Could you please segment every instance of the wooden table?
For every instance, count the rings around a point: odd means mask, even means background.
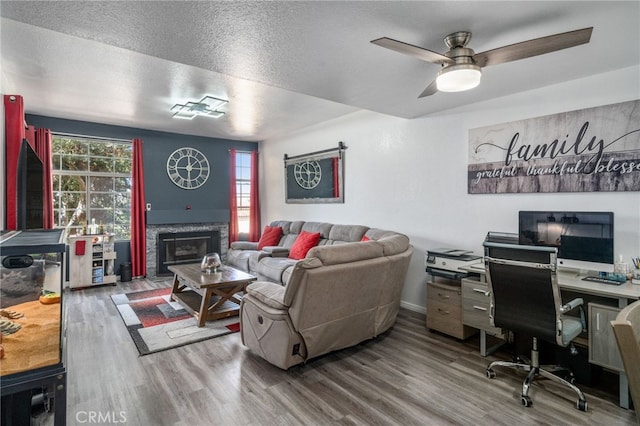
[[[256,277],[226,265],[218,268],[218,272],[207,273],[200,270],[200,263],[169,266],[169,270],[174,273],[174,282],[171,295],[171,299],[178,302],[197,319],[199,328],[204,326],[207,320],[215,320],[232,316],[238,315],[241,299],[236,294],[240,292],[245,292],[247,285],[256,279]]]

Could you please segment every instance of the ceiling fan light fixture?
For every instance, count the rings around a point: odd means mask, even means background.
[[[472,89],[479,85],[481,78],[481,68],[474,64],[455,64],[444,68],[437,74],[436,83],[438,91],[447,92],[458,92]]]

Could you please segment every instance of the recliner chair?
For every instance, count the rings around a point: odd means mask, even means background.
[[[581,310],[581,319],[562,315],[584,304],[580,297],[562,306],[557,280],[556,267],[557,249],[552,247],[532,246],[494,242],[487,240],[484,244],[487,278],[490,294],[490,320],[493,325],[512,332],[533,336],[533,344],[530,362],[526,363],[518,360],[512,362],[502,361],[494,361],[486,368],[486,376],[491,379],[495,378],[494,366],[504,366],[524,370],[529,372],[522,385],[521,404],[527,407],[533,404],[528,392],[534,379],[540,376],[565,385],[577,393],[578,397],[575,407],[582,411],[587,411],[587,402],[582,391],[571,382],[540,366],[538,347],[538,339],[550,342],[565,348],[585,329],[584,312]]]

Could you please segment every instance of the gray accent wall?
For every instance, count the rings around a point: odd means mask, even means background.
[[[223,223],[228,224],[229,219],[230,159],[229,150],[233,148],[246,151],[257,150],[259,143],[210,138],[87,122],[26,114],[26,123],[37,128],[48,128],[53,132],[66,133],[78,135],[129,140],[139,138],[143,140],[143,156],[145,175],[145,193],[146,203],[151,203],[151,210],[147,212],[147,225],[171,225],[196,226],[200,224]],[[196,148],[207,157],[211,170],[208,180],[201,187],[194,190],[183,190],[171,182],[166,171],[166,162],[170,154],[178,148],[186,146]],[[131,260],[129,240],[116,241],[117,260],[115,266],[115,272],[119,275],[121,265]]]
[[[130,140],[137,137],[143,140],[143,157],[145,173],[145,188],[146,202],[151,204],[151,211],[147,211],[147,223],[154,224],[229,222],[229,189],[230,185],[229,150],[233,148],[248,151],[258,149],[258,143],[195,136],[86,122],[27,114],[26,118],[27,124],[40,128],[47,128],[54,132]],[[170,181],[166,171],[167,157],[179,147],[192,147],[201,151],[208,159],[211,169],[210,176],[202,187],[192,190],[181,189]]]

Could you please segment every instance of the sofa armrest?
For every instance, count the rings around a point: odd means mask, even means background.
[[[288,257],[289,249],[284,248],[276,246],[266,246],[261,250],[252,255],[252,260],[251,258],[250,263],[259,263],[261,259],[269,257],[276,258],[284,258]]]
[[[258,246],[258,242],[240,241],[235,241],[231,243],[230,248],[237,250],[257,250]]]
[[[247,294],[264,304],[275,309],[284,310],[288,308],[284,303],[285,286],[265,281],[256,281],[247,286]]]
[[[268,254],[272,257],[287,257],[289,254],[289,249],[287,248],[282,247],[278,246],[265,246],[267,247],[263,247],[262,251]]]

